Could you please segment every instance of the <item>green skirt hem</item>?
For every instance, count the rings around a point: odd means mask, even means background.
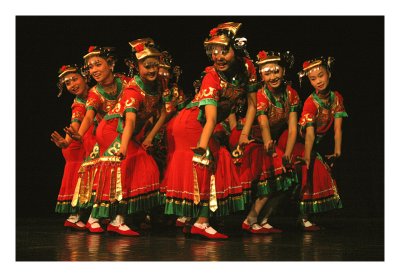
[[[199,204],[195,204],[191,201],[183,200],[179,200],[175,201],[174,199],[169,199],[167,198],[166,200],[164,213],[167,214],[171,215],[175,215],[179,217],[183,217],[182,216],[194,218],[200,217],[204,217],[208,218],[210,217],[210,213],[209,206],[208,202],[202,202],[202,200]]]
[[[60,201],[56,203],[55,211],[56,213],[65,214],[77,214],[79,211],[80,210],[79,207],[72,207],[71,205],[71,201],[64,201],[60,202]]]
[[[268,196],[272,193],[286,191],[294,188],[298,183],[298,178],[296,173],[292,171],[285,174],[263,181],[258,182],[257,187],[257,197]]]
[[[300,213],[303,214],[309,214],[325,212],[336,209],[342,208],[343,206],[340,198],[337,194],[335,195],[324,199],[316,200],[310,200],[300,201],[299,205]]]

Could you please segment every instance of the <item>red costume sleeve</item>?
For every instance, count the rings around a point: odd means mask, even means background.
[[[86,109],[89,110],[93,110],[97,113],[100,109],[101,110],[102,103],[100,95],[95,91],[95,88],[92,88],[89,92],[87,101],[86,102]]]
[[[287,87],[288,91],[288,97],[290,109],[290,112],[296,111],[294,112],[299,112],[300,103],[300,99],[298,94],[296,90],[289,86]]]
[[[300,135],[304,137],[305,135],[306,128],[309,126],[315,126],[315,123],[317,111],[317,107],[314,102],[312,98],[312,96],[308,97],[304,104],[303,110],[298,124],[299,124],[300,129],[299,131]]]
[[[263,89],[259,89],[257,92],[257,116],[263,114],[267,115],[269,105],[269,101],[264,92],[263,93]]]
[[[346,117],[348,116],[343,103],[343,99],[342,95],[338,92],[336,90],[335,95],[335,101],[333,109],[334,109],[334,114],[335,118],[340,117]]]
[[[86,111],[86,109],[85,104],[75,101],[73,102],[71,109],[72,107],[72,112],[71,123],[74,122],[76,122],[81,123],[85,115]]]
[[[216,105],[217,107],[217,104],[220,99],[221,86],[220,85],[220,79],[218,75],[215,71],[210,71],[204,76],[198,95],[199,106],[210,104]]]
[[[134,88],[133,87],[129,88],[126,88],[123,93],[122,97],[120,101],[123,111],[123,115],[127,112],[133,112],[137,113],[138,112],[140,108],[140,104],[143,100],[143,96]]]

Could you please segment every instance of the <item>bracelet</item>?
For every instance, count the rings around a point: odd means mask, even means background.
[[[248,136],[248,134],[246,134],[242,133],[241,136]]]

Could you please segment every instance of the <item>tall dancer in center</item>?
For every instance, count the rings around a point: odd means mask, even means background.
[[[227,119],[239,100],[246,96],[248,100],[247,119],[239,143],[244,144],[249,142],[248,135],[256,113],[256,72],[254,66],[248,57],[246,49],[246,39],[237,37],[237,33],[242,23],[227,22],[219,25],[211,30],[209,36],[204,43],[206,53],[214,64],[205,69],[205,74],[202,80],[200,89],[193,100],[179,113],[174,122],[172,130],[172,137],[174,138],[175,150],[172,155],[169,167],[165,175],[167,186],[165,213],[194,218],[194,223],[190,230],[191,234],[211,239],[225,239],[229,236],[220,233],[210,226],[208,217],[225,203],[229,203],[234,211],[234,205],[240,205],[243,200],[240,189],[230,188],[230,195],[225,199],[217,199],[218,186],[215,181],[215,170],[218,158],[218,143],[212,138],[216,124]],[[236,174],[232,169],[231,175]]]

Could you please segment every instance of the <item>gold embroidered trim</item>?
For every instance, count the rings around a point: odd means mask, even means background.
[[[215,179],[215,175],[213,174],[210,179],[210,201],[209,199],[210,210],[214,212],[218,209],[217,199],[216,192]]]
[[[81,181],[81,176],[79,176],[76,186],[74,193],[74,194],[73,198],[71,202],[71,206],[74,207],[77,205],[79,194],[80,187]]]
[[[194,204],[191,201],[183,200],[182,201],[174,199],[166,199],[166,203],[172,203],[176,205],[187,205],[191,206]],[[204,207],[210,206],[209,205],[209,203],[207,202],[200,202],[200,205]]]
[[[196,169],[193,165],[192,169],[193,168],[194,185],[194,197],[193,195],[194,204],[196,204],[197,205],[200,201],[200,195],[199,190],[197,174]]]
[[[123,196],[122,195],[122,184],[121,179],[122,181],[121,173],[121,169],[119,166],[117,169],[116,190],[116,197],[117,201],[121,201]]]

